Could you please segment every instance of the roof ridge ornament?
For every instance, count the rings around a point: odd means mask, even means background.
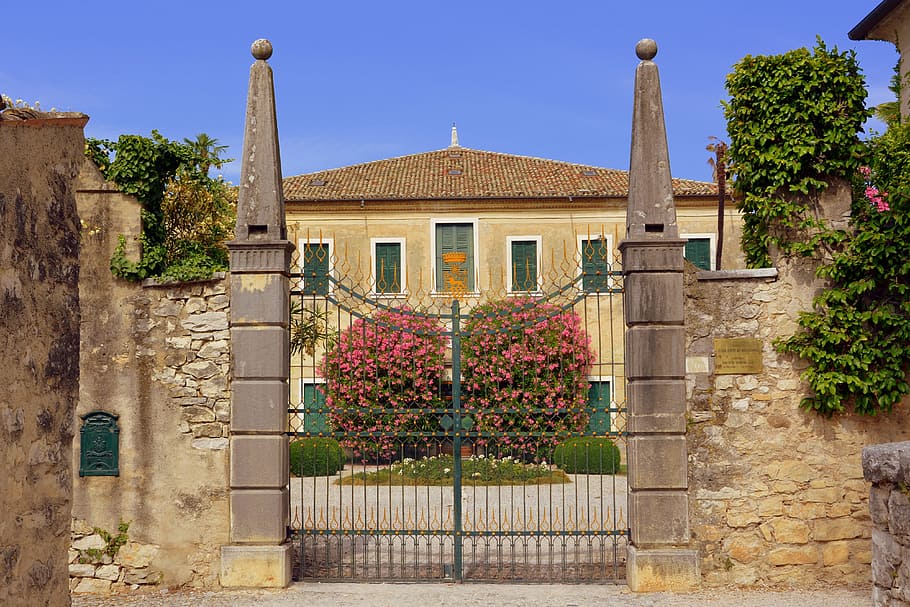
[[[456,123],[453,121],[451,131],[451,142],[449,147],[454,148],[462,147],[459,144]]]

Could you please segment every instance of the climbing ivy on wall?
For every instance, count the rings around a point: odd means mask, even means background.
[[[839,52],[836,48],[830,49],[819,39],[813,51],[804,48],[773,56],[746,56],[736,66],[725,82],[730,99],[723,104],[730,141],[729,151],[738,203],[744,219],[742,246],[749,267],[770,266],[769,245],[777,245],[784,253],[807,253],[819,243],[806,241],[806,235],[822,227],[812,211],[812,204],[833,177],[850,180],[857,170],[864,147],[857,135],[869,114],[864,105],[866,90],[853,51]]]
[[[768,247],[776,244],[784,254],[815,254],[821,261],[816,274],[829,282],[814,302],[813,310],[800,313],[798,332],[775,343],[779,351],[793,353],[810,363],[802,375],[812,390],[800,406],[827,416],[851,409],[866,416],[890,411],[910,390],[906,377],[910,368],[910,261],[906,243],[910,241],[910,127],[895,124],[884,134],[862,143],[857,136],[870,112],[864,107],[865,87],[853,53],[828,50],[820,40],[814,50],[801,49],[773,57],[745,57],[726,80],[731,99],[725,104],[735,184],[744,218],[743,248],[752,267],[769,264]],[[851,181],[854,190],[849,231],[833,229],[815,216],[817,195],[836,179]]]
[[[211,178],[208,174],[209,166],[219,166],[227,161],[211,155],[211,150],[201,150],[189,139],[182,143],[168,140],[155,130],[151,137],[121,135],[116,142],[88,138],[85,153],[99,168],[106,179],[116,184],[121,192],[134,196],[142,206],[141,258],[133,262],[125,256],[126,239],[122,235],[111,261],[111,270],[114,275],[129,280],[141,280],[148,277],[166,277],[184,280],[209,277],[213,272],[227,269],[228,257],[223,242],[230,237],[234,223],[236,194],[221,178]],[[216,140],[206,139],[214,145]]]

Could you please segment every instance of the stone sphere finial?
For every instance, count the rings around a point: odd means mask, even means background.
[[[266,60],[271,57],[273,50],[272,45],[268,39],[258,39],[252,43],[251,50],[253,56],[258,60]]]
[[[653,39],[645,38],[636,43],[636,55],[642,60],[651,60],[656,56],[658,48],[656,43]]]

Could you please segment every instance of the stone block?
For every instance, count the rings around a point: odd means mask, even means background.
[[[231,332],[233,355],[233,374],[235,379],[275,379],[279,380],[289,377],[289,334],[287,328],[272,326],[261,327],[232,327]]]
[[[886,482],[896,484],[901,483],[910,484],[910,441],[881,444],[864,447],[862,451],[862,465],[865,480],[872,483],[881,483]]]
[[[829,566],[843,564],[849,561],[850,552],[848,543],[843,541],[835,541],[827,544],[822,547],[822,561],[824,566]]]
[[[687,472],[687,446],[685,436],[659,435],[657,436],[633,436],[628,443],[628,473],[629,487],[635,489],[686,489],[688,485]]]
[[[744,510],[734,510],[728,511],[726,518],[726,522],[729,527],[736,528],[741,528],[750,526],[760,522],[761,519],[754,510],[748,509]]]
[[[808,482],[813,479],[818,475],[815,469],[811,466],[802,461],[796,460],[785,460],[768,463],[767,474],[772,480],[789,481],[797,483],[803,483]]]
[[[633,544],[642,548],[661,547],[669,545],[686,545],[690,539],[689,526],[688,500],[686,491],[649,491],[633,492],[629,496],[629,520]]]
[[[278,546],[223,546],[221,550],[220,585],[226,588],[247,587],[264,588],[285,588],[291,584],[292,547],[289,543]]]
[[[281,544],[286,538],[289,515],[288,495],[287,488],[281,489],[233,489],[230,496],[231,516],[231,541],[236,544]]]
[[[143,544],[135,542],[129,542],[121,547],[114,559],[115,563],[134,568],[149,567],[158,552],[159,546],[152,544]]]
[[[210,332],[228,329],[228,317],[226,312],[223,311],[219,312],[210,312],[191,315],[181,321],[181,326],[191,332]]]
[[[112,581],[93,578],[82,578],[76,587],[73,591],[74,594],[109,594],[110,592]]]
[[[658,273],[632,273],[623,281],[624,295],[623,301],[625,322],[629,325],[652,323],[682,324],[684,320],[683,276],[682,272]]]
[[[100,535],[96,534],[92,534],[79,539],[72,543],[73,548],[80,551],[84,551],[89,549],[102,550],[106,547],[106,543]]]
[[[626,335],[626,354],[627,376],[630,380],[645,379],[685,379],[685,328],[681,326],[636,326],[628,329]]]
[[[231,428],[232,432],[286,432],[288,423],[288,416],[289,388],[287,382],[279,380],[264,380],[260,381],[246,380],[238,380],[233,382]]]
[[[117,582],[120,576],[120,569],[118,565],[112,564],[100,566],[96,571],[94,575],[97,578]]]
[[[818,549],[813,545],[804,545],[806,546],[792,547],[790,546],[773,549],[768,556],[768,563],[775,566],[815,564],[819,561]]]
[[[810,531],[808,525],[804,522],[800,520],[788,519],[777,519],[771,523],[775,539],[778,543],[785,544],[806,544],[809,540]]]
[[[686,408],[685,381],[673,379],[671,380],[638,380],[628,384],[627,402],[629,407],[628,430],[632,433],[684,433],[686,428]]]
[[[701,580],[699,560],[697,551],[684,549],[643,549],[636,546],[628,546],[627,583],[632,592],[651,592],[684,591],[697,588]]]
[[[888,509],[889,515],[888,528],[892,535],[899,536],[910,537],[910,500],[905,490],[895,488],[890,493],[888,501]]]
[[[891,484],[884,484],[880,485],[873,485],[870,492],[869,505],[870,513],[873,523],[879,526],[887,526],[889,522],[888,502],[892,488]]]
[[[764,549],[764,545],[762,541],[756,537],[752,536],[746,536],[731,539],[725,543],[725,549],[731,558],[741,563],[746,564],[753,562],[760,556]]]
[[[69,565],[69,575],[72,577],[94,577],[95,573],[95,567],[93,564],[73,563]]]
[[[289,472],[289,456],[288,439],[286,435],[236,435],[231,437],[230,480],[232,488],[280,488],[287,485]]]
[[[231,276],[231,322],[233,326],[265,324],[287,326],[289,306],[289,279],[279,274],[242,274]]]
[[[841,501],[843,499],[844,493],[843,489],[836,487],[829,488],[807,489],[802,495],[803,499],[808,502],[813,502],[829,504],[834,504]]]
[[[622,265],[625,272],[630,275],[638,271],[661,272],[682,272],[684,268],[684,253],[685,241],[640,241],[622,240],[619,245],[623,260]]]
[[[879,586],[890,588],[901,562],[902,552],[901,547],[889,533],[875,529],[872,533],[872,559],[871,566],[873,582]]]
[[[838,519],[819,519],[812,522],[812,538],[817,541],[830,541],[862,537],[864,530],[864,526],[854,519],[850,518],[840,518]]]

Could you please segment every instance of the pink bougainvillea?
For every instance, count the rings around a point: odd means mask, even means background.
[[[463,401],[476,422],[476,430],[495,434],[481,442],[518,450],[531,457],[557,444],[569,434],[583,429],[588,422],[587,400],[588,376],[594,357],[588,336],[582,326],[581,319],[574,311],[526,298],[516,298],[487,304],[476,308],[465,325],[462,349]]]
[[[352,449],[358,458],[388,458],[396,454],[403,439],[395,436],[357,436],[353,433],[395,434],[437,430],[439,415],[426,410],[442,407],[439,390],[447,341],[443,328],[437,320],[416,314],[408,308],[383,310],[366,319],[358,319],[340,335],[337,344],[326,355],[322,364],[322,373],[326,380],[324,387],[329,420],[334,428],[352,434],[341,439],[341,444]],[[414,444],[428,439],[409,438],[407,442]]]
[[[890,210],[890,206],[886,199],[889,193],[880,191],[877,186],[872,184],[872,171],[870,167],[866,166],[861,166],[859,170],[865,182],[864,189],[864,195],[869,204],[880,213]]]

